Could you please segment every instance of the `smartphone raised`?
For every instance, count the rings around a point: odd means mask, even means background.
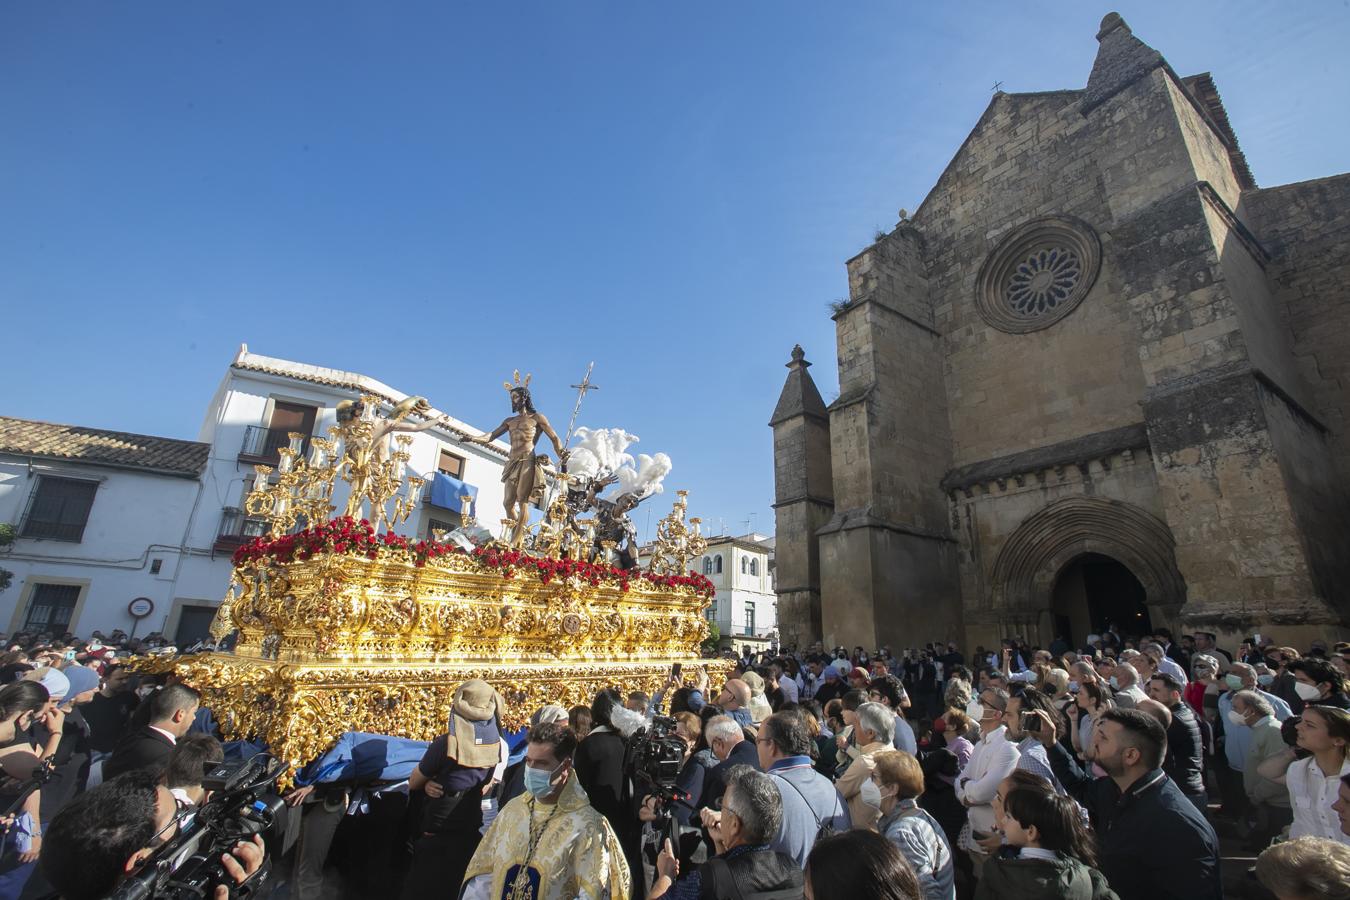
[[[1021,715],[1021,720],[1020,724],[1021,728],[1024,732],[1034,732],[1039,733],[1042,728],[1042,720],[1032,712],[1023,712]]]
[[[673,679],[678,679],[682,672],[682,663],[678,662],[672,663],[670,677]]]

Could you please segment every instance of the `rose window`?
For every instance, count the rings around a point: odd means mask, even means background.
[[[1098,274],[1101,260],[1101,248],[1096,234],[1088,224],[1070,216],[1051,216],[1028,222],[1009,233],[992,250],[982,266],[976,282],[975,303],[980,314],[991,326],[1007,333],[1026,333],[1047,328],[1072,312],[1089,293]]]
[[[1069,299],[1082,273],[1081,262],[1075,253],[1064,247],[1042,248],[1033,253],[1016,267],[1009,279],[1006,296],[1009,304],[1016,313],[1022,316],[1033,317],[1047,313]]]

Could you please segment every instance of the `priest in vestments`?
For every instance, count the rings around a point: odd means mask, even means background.
[[[459,897],[468,900],[627,900],[630,890],[630,873],[616,834],[606,819],[593,808],[572,767],[577,741],[575,734],[563,724],[550,723],[531,730],[524,765],[525,792],[507,804],[494,820],[470,862]]]

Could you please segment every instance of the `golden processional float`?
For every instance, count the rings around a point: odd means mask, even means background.
[[[601,466],[581,475],[566,473],[568,454],[516,375],[511,391],[513,414],[492,435],[468,440],[483,444],[509,432],[513,448],[503,476],[508,514],[496,539],[474,520],[465,495],[462,526],[418,541],[392,531],[416,509],[424,479],[405,473],[411,435],[437,424],[423,398],[408,398],[384,418],[373,395],[338,405],[338,422],[304,454],[301,434],[290,434],[276,469],[257,465],[257,488],[247,498],[248,513],[267,519],[270,532],[235,551],[232,580],[211,630],[216,641],[237,629],[234,650],[180,657],[171,663],[179,679],[199,690],[227,738],[263,740],[274,755],[299,766],[323,754],[341,734],[352,730],[428,741],[446,730],[453,690],[468,678],[487,680],[508,702],[504,726],[514,731],[542,704],[586,705],[602,687],[655,692],[679,661],[691,683],[699,665],[720,676],[728,663],[701,659],[700,645],[709,633],[704,614],[714,587],[687,567],[707,547],[696,518],[686,519],[686,492],[678,491],[672,512],[661,520],[645,568],[635,565],[634,528],[626,514],[643,498],[631,492],[606,501],[598,493],[622,478]],[[540,434],[551,438],[562,464],[555,469],[533,447]],[[350,499],[338,517],[331,498],[338,480],[351,484]],[[544,506],[542,522],[529,526],[530,500]],[[415,413],[426,420],[417,426],[405,423]]]

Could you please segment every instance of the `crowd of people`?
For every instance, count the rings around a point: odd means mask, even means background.
[[[1230,653],[1209,633],[1123,637],[1110,627],[1075,649],[1060,639],[1041,649],[1014,639],[964,655],[954,643],[906,650],[795,648],[735,659],[732,675],[713,684],[706,669],[673,677],[656,696],[602,689],[587,706],[535,708],[525,735],[506,733],[507,701],[484,681],[458,686],[444,735],[415,749],[406,775],[305,783],[289,791],[279,834],[239,845],[223,857],[231,879],[247,882],[266,856],[273,860],[270,889],[295,900],[340,896],[504,898],[832,898],[938,900],[1001,898],[1222,898],[1219,835],[1244,843],[1257,859],[1246,879],[1282,900],[1350,896],[1350,645],[1315,642],[1303,652],[1255,634]],[[15,635],[0,663],[0,761],[8,777],[0,898],[59,896],[70,900],[103,897],[170,838],[184,814],[207,801],[202,771],[227,751],[195,691],[171,677],[142,678],[120,667],[121,641]],[[677,756],[655,775],[647,752],[659,743]],[[38,766],[52,771],[36,791],[26,791]]]

